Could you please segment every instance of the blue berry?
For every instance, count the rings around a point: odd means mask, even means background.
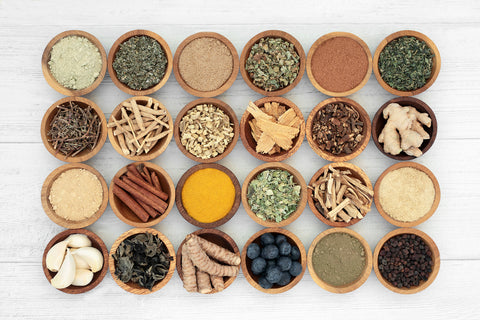
[[[267,268],[266,276],[265,276],[268,281],[273,284],[277,283],[281,280],[282,274],[282,272],[279,267],[275,266],[268,269]]]
[[[275,241],[273,234],[269,233],[265,233],[267,234],[263,234],[260,238],[260,241],[263,246],[270,245],[268,244],[273,244]]]
[[[282,276],[279,282],[276,283],[280,286],[284,286],[291,282],[291,276],[289,272],[288,271],[284,271],[283,273],[282,271]]]
[[[251,243],[247,248],[247,253],[246,253],[248,258],[252,259],[252,260],[260,256],[261,250],[259,245],[255,243]]]
[[[270,289],[272,287],[272,283],[269,282],[266,278],[267,277],[260,277],[258,281],[258,283],[262,288],[266,289]]]
[[[295,261],[294,261],[289,271],[290,274],[295,277],[301,274],[302,270],[303,269],[301,264],[299,262]]]
[[[282,234],[277,234],[275,237],[275,243],[278,245],[283,242],[287,240],[286,236]]]
[[[264,247],[261,252],[261,256],[266,259],[275,259],[277,258],[279,254],[279,250],[276,245],[272,244],[269,244]]]
[[[281,270],[282,271],[289,271],[292,265],[292,261],[289,257],[285,256],[281,256],[281,257],[277,259],[277,265]]]
[[[265,271],[267,266],[267,264],[266,260],[260,257],[256,257],[252,262],[251,266],[251,270],[254,275],[258,275]]]
[[[300,259],[300,255],[301,256],[299,248],[295,246],[293,246],[291,250],[290,257],[293,261],[298,261],[296,260]]]
[[[291,245],[291,244],[286,241],[281,243],[278,246],[279,251],[280,255],[285,256],[286,256],[290,255],[292,246]]]

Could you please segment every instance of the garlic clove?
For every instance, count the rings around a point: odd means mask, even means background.
[[[91,240],[84,234],[72,234],[64,240],[68,242],[67,243],[68,247],[76,248],[87,247],[91,246]]]
[[[89,266],[92,272],[96,272],[102,269],[103,265],[103,256],[101,252],[97,249],[93,247],[81,247],[83,248],[78,248],[73,254],[78,256],[84,260]]]
[[[46,265],[49,270],[53,272],[57,272],[60,268],[64,259],[67,248],[67,242],[65,241],[61,241],[52,246],[48,252],[46,256]]]
[[[87,269],[79,269],[77,268],[75,273],[75,277],[72,283],[73,285],[78,286],[85,286],[87,285],[92,281],[93,277],[93,272]]]
[[[76,269],[90,269],[90,267],[88,263],[82,258],[79,256],[75,254],[74,255],[74,250],[71,250],[73,257],[75,261]]]
[[[54,287],[58,289],[62,289],[67,287],[71,285],[74,280],[75,276],[75,262],[73,256],[68,248],[63,262],[57,274],[52,278],[51,283]]]

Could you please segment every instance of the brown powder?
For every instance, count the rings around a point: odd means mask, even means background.
[[[232,54],[227,46],[222,42],[214,38],[205,37],[196,39],[187,44],[182,51],[179,58],[179,72],[183,80],[192,88],[196,90],[206,92],[215,90],[221,87],[228,79],[232,73],[233,67],[233,59]]]
[[[316,49],[313,54],[311,63],[312,67],[312,73],[314,78],[320,86],[329,91],[336,92],[342,92],[350,90],[354,88],[361,83],[368,69],[368,57],[361,45],[352,39],[344,37],[336,37],[328,40],[319,45]]]

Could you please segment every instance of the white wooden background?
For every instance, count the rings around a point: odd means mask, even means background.
[[[68,319],[73,318],[98,319],[147,318],[151,319],[262,318],[290,319],[294,317],[343,318],[434,319],[480,319],[478,304],[480,281],[480,183],[480,132],[478,124],[480,119],[480,3],[476,1],[347,1],[227,1],[223,0],[143,1],[28,1],[0,0],[0,239],[0,318]],[[314,283],[308,272],[296,287],[280,295],[267,295],[252,288],[241,274],[225,292],[213,295],[188,294],[183,288],[177,273],[163,290],[147,296],[131,295],[116,285],[109,274],[97,288],[83,295],[67,295],[52,288],[44,277],[41,265],[42,252],[49,240],[63,229],[49,220],[41,208],[40,192],[43,181],[50,172],[64,163],[51,156],[42,145],[39,132],[41,119],[47,108],[62,96],[49,87],[43,77],[40,64],[43,49],[52,37],[65,30],[80,29],[94,34],[107,50],[122,33],[139,28],[150,29],[165,38],[173,52],[184,38],[199,31],[216,31],[228,37],[240,53],[245,43],[255,34],[268,29],[281,29],[294,35],[302,44],[306,52],[317,38],[329,32],[344,31],[355,33],[368,44],[372,52],[383,38],[397,30],[412,29],[425,33],[438,45],[442,60],[442,69],[435,84],[419,97],[435,111],[439,124],[438,138],[430,151],[417,161],[434,171],[441,185],[442,197],[439,208],[432,218],[418,227],[435,239],[441,254],[441,270],[436,280],[427,290],[415,295],[405,296],[392,293],[382,286],[373,273],[364,285],[351,294],[337,295],[325,291]],[[371,141],[365,151],[352,162],[364,169],[372,182],[395,161],[383,156]],[[241,207],[231,221],[219,228],[232,236],[241,248],[251,235],[261,229]],[[378,108],[393,96],[382,89],[373,76],[366,86],[350,97],[362,104],[372,118]],[[373,209],[363,221],[351,228],[365,237],[373,249],[380,238],[394,228]],[[96,102],[108,117],[115,106],[129,96],[115,87],[108,75],[99,87],[86,97]],[[182,90],[172,75],[166,85],[153,96],[163,102],[174,118],[183,106],[195,98]],[[306,118],[313,107],[327,97],[315,90],[305,75],[299,85],[285,96],[297,104]],[[109,207],[102,217],[89,228],[100,236],[109,248],[117,237],[130,227],[119,220]],[[96,167],[109,182],[117,170],[130,162],[118,155],[108,141],[100,153],[86,163]],[[176,184],[182,174],[195,163],[183,156],[172,141],[164,154],[153,161],[168,171]],[[241,182],[251,170],[262,162],[252,157],[239,141],[233,152],[220,163],[231,169]],[[307,249],[314,237],[327,228],[307,208],[299,219],[286,228],[298,235]],[[219,98],[230,104],[240,119],[249,101],[261,97],[246,86],[240,75],[231,88]],[[285,162],[297,168],[307,181],[326,161],[317,156],[305,141],[299,151]],[[177,247],[186,234],[196,230],[174,209],[167,218],[155,227],[166,235]]]

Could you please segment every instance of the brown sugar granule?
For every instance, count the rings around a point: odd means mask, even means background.
[[[182,51],[179,57],[179,72],[183,80],[192,88],[196,90],[205,92],[215,90],[221,87],[228,79],[232,73],[233,69],[233,59],[232,54],[227,46],[222,42],[214,38],[205,37],[196,39],[187,44]]]
[[[359,85],[365,76],[368,68],[368,57],[361,45],[352,39],[344,37],[336,37],[328,40],[319,45],[314,52],[311,63],[313,76],[319,85],[328,91],[337,92],[342,92],[350,90]]]

